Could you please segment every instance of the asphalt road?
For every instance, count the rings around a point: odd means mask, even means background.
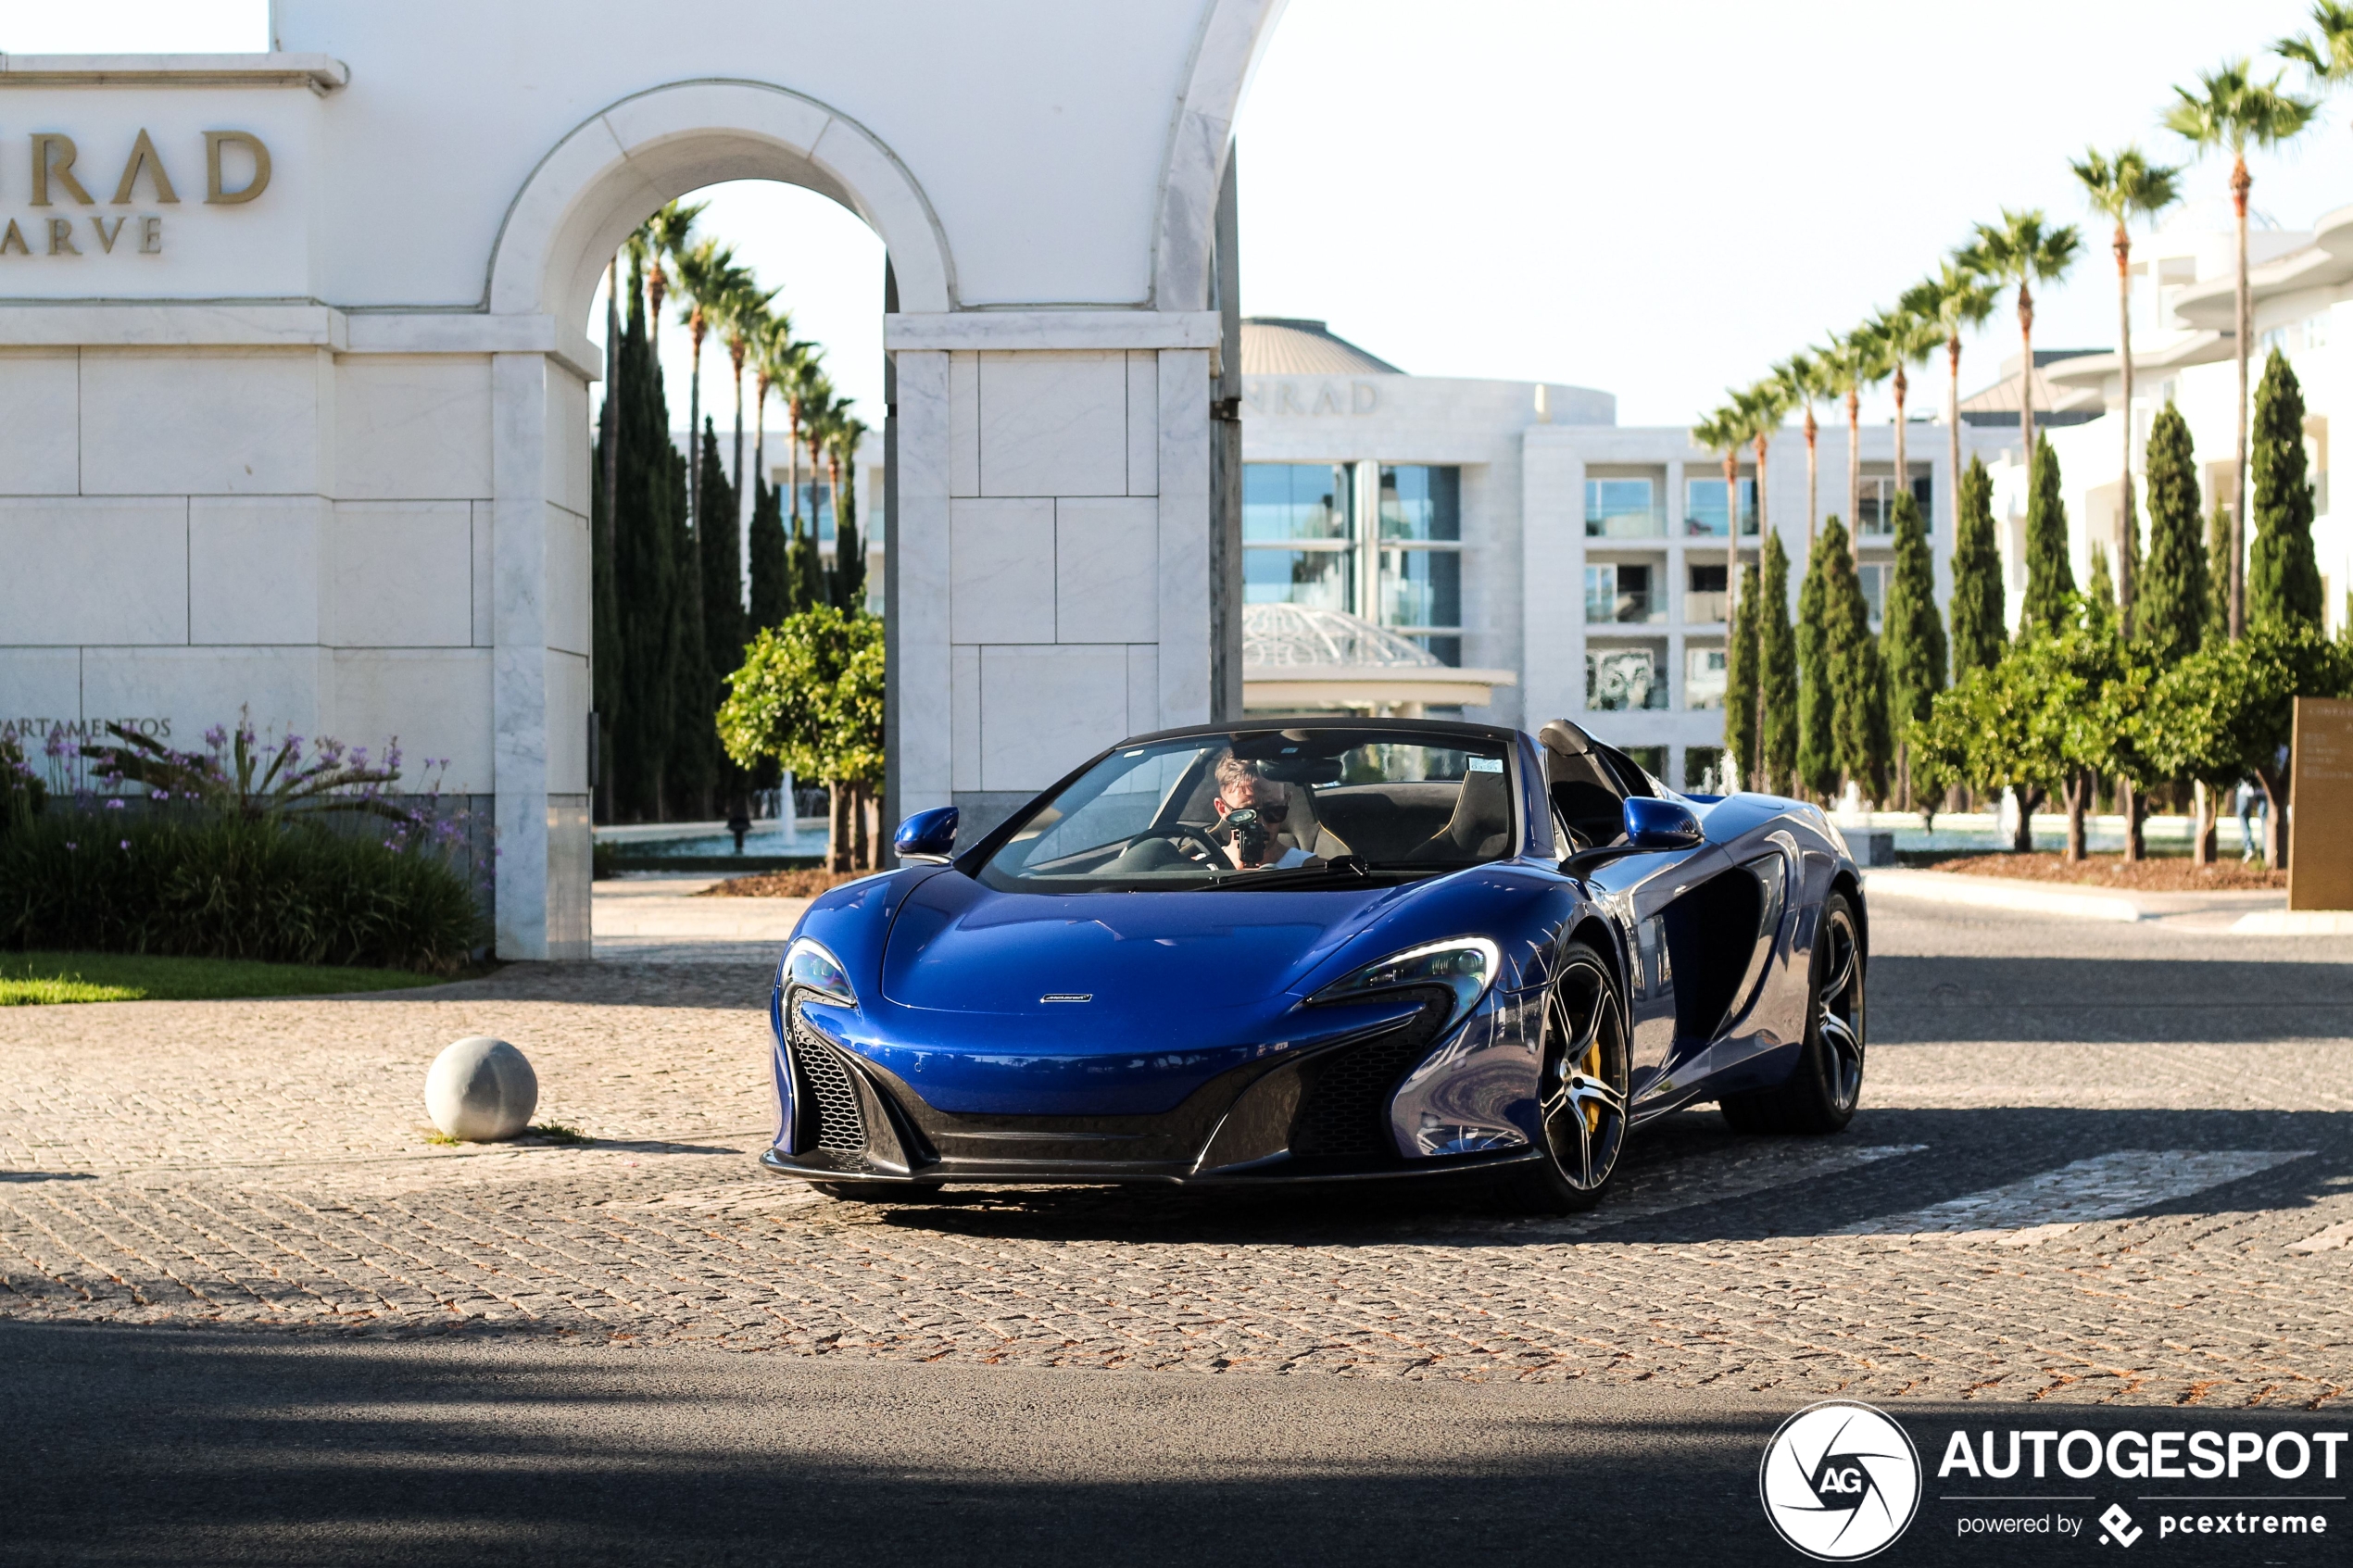
[[[1626,1372],[1567,1366],[1540,1381],[1390,1368],[1366,1354],[1354,1373],[1265,1375],[1182,1357],[1125,1370],[767,1348],[561,1336],[515,1322],[413,1339],[304,1336],[253,1323],[195,1325],[0,1315],[0,1562],[801,1563],[814,1559],[963,1563],[1792,1562],[1756,1500],[1765,1440],[1798,1406],[1838,1391],[1804,1370],[1857,1353],[1843,1342],[1719,1366],[1664,1318],[1645,1347],[1609,1328]],[[1849,1135],[1872,1148],[1931,1148],[1788,1185],[1663,1208],[1600,1233],[1615,1300],[1655,1276],[1661,1299],[1687,1303],[1735,1271],[1765,1318],[1848,1298],[1847,1325],[1937,1335],[1941,1281],[2017,1321],[1967,1325],[1968,1342],[1999,1361],[2006,1333],[2023,1348],[2059,1317],[2273,1371],[2232,1382],[2233,1409],[2195,1408],[2196,1390],[2134,1404],[2129,1382],[2094,1395],[2047,1379],[1921,1399],[1858,1383],[1901,1421],[1931,1469],[1918,1519],[1882,1562],[2075,1561],[2101,1550],[2095,1512],[2113,1499],[2136,1512],[2138,1555],[2223,1562],[2344,1562],[2351,1449],[2338,1477],[2205,1487],[2209,1499],[2292,1494],[2334,1526],[2323,1538],[2159,1539],[2143,1481],[2064,1483],[2073,1500],[1989,1504],[1932,1474],[1954,1429],[2345,1431],[2348,1248],[2283,1261],[2293,1240],[2344,1216],[2353,1137],[2346,1020],[2353,1015],[2353,944],[2233,941],[2006,917],[1930,918],[1890,903],[1876,911],[1872,1036],[1897,1103],[1870,1108]],[[2191,1180],[2073,1254],[1963,1241],[1881,1255],[1900,1291],[1824,1274],[1773,1238],[1820,1235],[1892,1211],[1911,1227],[1957,1194],[2092,1152],[2139,1149],[2183,1162],[2266,1150],[2291,1161]],[[1238,1237],[1226,1274],[1258,1269],[1283,1241],[1281,1215],[1220,1209],[1121,1216],[1115,1194],[877,1218],[870,1235],[913,1228],[969,1250],[1114,1245],[1128,1252]],[[1397,1249],[1401,1225],[1417,1259],[1507,1248],[1485,1224],[1411,1207],[1393,1223],[1358,1209],[1318,1212],[1291,1245],[1339,1253]],[[1705,1182],[1733,1148],[1695,1116],[1655,1138],[1644,1168]],[[2073,1537],[1963,1537],[1961,1519],[1999,1512],[2076,1518]],[[2133,1271],[2165,1267],[2180,1298],[2171,1320],[2135,1318]]]

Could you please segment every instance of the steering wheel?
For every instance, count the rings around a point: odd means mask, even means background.
[[[1154,839],[1175,843],[1181,848],[1187,841],[1198,846],[1209,859],[1222,869],[1231,867],[1223,847],[1203,828],[1195,824],[1179,822],[1166,829],[1151,830],[1132,835],[1126,842],[1126,848],[1131,848],[1146,841]]]

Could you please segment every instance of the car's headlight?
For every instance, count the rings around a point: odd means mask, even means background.
[[[823,945],[809,937],[800,937],[790,945],[781,965],[781,984],[787,991],[796,988],[811,991],[828,1000],[850,1007],[857,1006],[857,997],[843,966]]]
[[[1448,1027],[1468,1014],[1493,984],[1500,971],[1500,950],[1495,943],[1484,937],[1457,937],[1410,948],[1365,966],[1318,991],[1310,1000],[1321,1004],[1373,998],[1379,994],[1405,988],[1443,985],[1454,994],[1455,1003]]]

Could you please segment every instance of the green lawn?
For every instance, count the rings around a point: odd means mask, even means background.
[[[384,969],[300,965],[229,960],[102,953],[98,952],[0,952],[0,1006],[84,1002],[275,997],[396,989],[445,983],[447,978]]]

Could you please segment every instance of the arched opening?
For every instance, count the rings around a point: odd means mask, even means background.
[[[854,215],[887,255],[897,306],[942,312],[952,307],[951,269],[938,225],[906,171],[862,127],[800,95],[762,84],[698,82],[656,89],[621,101],[574,129],[542,160],[507,213],[492,255],[485,292],[493,314],[542,317],[562,359],[615,372],[602,342],[607,270],[634,231],[673,199],[753,181],[799,188]],[[538,683],[518,669],[498,683],[501,733],[536,727],[547,739],[550,791],[578,803],[547,811],[547,890],[588,868],[590,817],[747,816],[747,781],[720,757],[716,771],[734,786],[715,790],[706,779],[665,792],[638,790],[623,806],[611,787],[624,746],[646,746],[644,730],[611,724],[621,687],[577,656],[557,656],[553,640]],[[535,508],[502,482],[500,565],[526,576],[535,555],[547,577],[539,620],[547,626],[568,612],[576,631],[563,646],[596,644],[606,665],[626,668],[618,635],[577,636],[577,622],[612,621],[614,582],[626,566],[612,508],[595,498],[619,475],[594,457],[604,431],[603,394],[552,372],[538,389],[545,419],[539,435],[550,466],[586,461],[594,476],[548,473],[546,487],[586,499],[582,508]],[[688,485],[698,497],[709,474],[714,498],[732,491],[734,505],[687,502],[688,527],[731,559],[712,569],[710,662],[734,668],[716,646],[733,636],[721,627],[724,595],[748,590],[755,471],[755,455],[770,456],[756,410],[741,445],[736,438],[732,365],[723,337],[705,345],[699,396],[663,399],[668,432],[686,436]],[[889,441],[879,340],[886,270],[878,254],[871,259],[871,330],[861,334],[873,360],[850,374],[879,446]],[[717,697],[698,703],[689,679],[665,724],[708,731]],[[573,797],[560,785],[566,735],[581,735],[591,760],[575,781],[593,789]],[[784,510],[807,510],[812,546],[824,523],[813,484],[807,494],[786,487]],[[660,335],[661,370],[682,369],[684,331],[667,320]],[[716,470],[693,431],[706,416],[718,448]],[[862,515],[879,523],[889,510],[880,493],[863,496]],[[522,468],[526,418],[509,426]],[[715,222],[704,227],[723,243],[741,240]],[[804,456],[799,443],[786,444],[788,470]],[[795,813],[789,796],[773,797],[788,823]],[[703,532],[724,514],[724,536]]]

